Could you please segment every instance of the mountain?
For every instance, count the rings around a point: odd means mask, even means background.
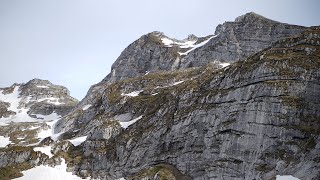
[[[24,84],[13,84],[12,86],[5,88],[0,88],[0,108],[1,106],[0,117],[1,117],[0,121],[2,124],[8,122],[8,123],[15,122],[35,122],[45,120],[51,120],[50,115],[56,119],[55,117],[62,116],[66,115],[78,102],[77,100],[69,95],[69,91],[64,87],[55,85],[46,80],[34,79]]]
[[[245,58],[266,48],[276,41],[302,32],[308,28],[303,26],[291,25],[274,21],[252,12],[239,17],[233,22],[226,22],[216,28],[215,35],[211,35],[201,38],[191,35],[187,38],[183,40],[178,40],[168,37],[162,33],[156,31],[143,36],[128,46],[120,55],[112,66],[111,71],[101,82],[91,87],[86,96],[79,104],[77,109],[92,104],[97,104],[101,98],[101,94],[107,86],[109,84],[125,79],[142,76],[149,73],[155,72],[180,70],[187,69],[191,67],[202,67],[210,63],[218,67],[222,67]],[[61,121],[57,126],[56,131],[68,131],[69,126],[73,126],[74,122],[86,122],[92,119],[95,114],[86,114],[79,116],[80,111],[74,111],[72,118],[67,117],[65,121]]]
[[[190,36],[183,40],[178,40],[156,31],[143,36],[128,46],[114,63],[111,72],[99,83],[91,87],[85,97],[62,118],[44,124],[53,128],[54,132],[46,133],[38,144],[28,143],[27,147],[18,144],[0,149],[0,177],[18,177],[21,170],[34,171],[39,170],[40,165],[61,166],[79,176],[97,179],[147,179],[151,180],[162,179],[251,179],[275,179],[282,175],[290,175],[302,179],[320,179],[320,153],[320,27],[304,27],[277,22],[254,13],[249,13],[239,17],[233,22],[226,22],[216,28],[216,34],[205,37]],[[4,103],[5,117],[13,116],[11,106]]]
[[[255,13],[248,13],[239,17],[233,22],[227,22],[217,26],[214,35],[210,35],[206,37],[198,38],[192,35],[181,41],[166,36],[162,32],[154,32],[144,35],[127,47],[121,54],[112,66],[110,74],[105,78],[103,82],[113,82],[119,80],[143,75],[148,72],[159,71],[165,71],[207,65],[208,63],[217,61],[230,63],[246,58],[253,54],[266,48],[279,39],[291,36],[302,32],[307,29],[306,27],[286,24],[271,20]]]
[[[319,165],[320,152],[319,146],[320,112],[320,72],[319,45],[320,29],[308,30],[297,36],[279,41],[272,46],[251,56],[244,61],[239,61],[223,69],[219,69],[211,65],[204,67],[172,72],[155,73],[135,78],[131,78],[108,85],[105,90],[96,96],[100,96],[99,104],[92,104],[82,117],[89,117],[75,120],[77,124],[71,130],[77,129],[79,133],[88,135],[87,140],[76,150],[84,153],[73,157],[73,151],[69,151],[70,156],[78,160],[71,160],[71,164],[76,164],[74,171],[83,176],[91,176],[99,178],[113,179],[123,177],[131,179],[157,179],[156,177],[171,177],[177,179],[272,179],[278,174],[291,174],[302,179],[319,179]],[[69,115],[75,116],[73,111]]]
[[[57,120],[71,111],[79,101],[72,97],[71,97],[68,89],[62,86],[55,85],[46,80],[34,79],[26,83],[20,84],[16,83],[9,87],[4,88],[0,88],[0,179],[10,179],[21,175],[19,170],[32,168],[32,166],[39,165],[45,162],[48,158],[44,154],[34,151],[43,144],[49,143],[44,139],[52,134],[52,126]]]

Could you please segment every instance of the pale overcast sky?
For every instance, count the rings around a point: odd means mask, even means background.
[[[0,87],[9,86],[15,82],[21,83],[36,78],[46,79],[56,84],[66,86],[75,98],[82,99],[91,85],[101,81],[110,71],[111,65],[121,53],[124,48],[142,35],[155,30],[165,32],[168,36],[183,40],[189,34],[194,34],[198,36],[213,34],[216,26],[225,21],[233,21],[236,17],[252,11],[278,21],[307,26],[320,25],[320,1],[316,0],[224,0],[217,1],[209,0],[126,0],[0,0]]]

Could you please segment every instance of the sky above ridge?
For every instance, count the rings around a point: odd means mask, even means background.
[[[212,0],[163,0],[159,1],[151,0],[118,0],[114,1],[98,0],[0,0],[0,87],[10,86],[15,82],[19,83],[26,82],[34,78],[46,79],[55,84],[66,86],[71,91],[71,95],[80,100],[84,97],[90,86],[102,80],[110,71],[112,64],[124,49],[131,43],[142,35],[152,31],[163,31],[167,36],[179,39],[185,39],[190,33],[199,36],[205,36],[214,33],[216,26],[226,21],[232,21],[237,17],[248,12],[255,12],[266,17],[277,21],[306,26],[320,25],[320,1],[316,0],[233,0],[216,1]]]

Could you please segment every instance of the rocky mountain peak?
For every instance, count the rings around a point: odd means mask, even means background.
[[[52,84],[50,81],[36,78],[35,78],[31,80],[26,83],[27,84]]]
[[[188,37],[184,40],[187,41],[197,41],[198,39],[198,37],[196,35],[192,34],[188,35]]]
[[[276,22],[276,21],[269,19],[265,17],[254,12],[250,12],[248,13],[247,13],[236,18],[234,22],[243,22],[248,23],[248,22],[252,23],[255,22],[255,23],[259,21],[263,21]]]

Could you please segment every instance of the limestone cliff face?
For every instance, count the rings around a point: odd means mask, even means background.
[[[85,153],[69,163],[75,164],[74,170],[78,175],[109,179],[124,177],[129,178],[142,178],[157,179],[162,177],[180,179],[272,179],[278,174],[290,174],[302,179],[319,179],[320,157],[320,53],[320,28],[313,28],[305,31],[299,35],[280,40],[270,47],[251,56],[242,61],[236,62],[225,68],[218,67],[211,64],[201,67],[169,72],[157,72],[134,78],[130,78],[112,83],[99,84],[92,88],[95,93],[91,95],[71,113],[57,124],[57,129],[70,132],[77,136],[86,134],[89,138],[76,150]]]
[[[306,30],[306,27],[299,26],[282,23],[268,19],[255,13],[251,12],[239,17],[233,22],[226,22],[217,26],[215,33],[217,37],[212,39],[206,44],[204,46],[193,51],[181,59],[179,68],[196,67],[205,65],[216,60],[220,61],[231,62],[242,60],[270,46],[274,42],[280,39],[301,33],[302,31]]]

